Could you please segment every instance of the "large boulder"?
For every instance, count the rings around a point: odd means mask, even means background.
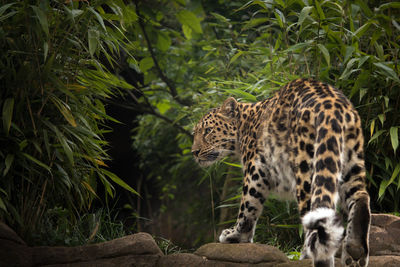
[[[103,266],[107,267],[116,266],[155,266],[160,258],[163,254],[152,237],[152,236],[146,233],[140,233],[123,237],[102,243],[73,247],[49,247],[45,246],[35,247],[28,247],[5,223],[0,223],[0,266],[22,266],[26,267],[35,266]]]
[[[392,255],[400,256],[400,217],[395,216],[386,214],[372,214],[371,218],[370,239],[369,237],[370,251],[370,256]]]
[[[74,247],[32,247],[33,263],[33,265],[48,265],[74,263],[88,264],[92,262],[94,266],[99,264],[99,260],[104,263],[100,265],[114,266],[113,260],[114,261],[119,263],[122,256],[124,258],[124,262],[121,266],[129,266],[140,258],[144,256],[148,263],[144,266],[154,266],[157,261],[163,254],[152,237],[152,236],[146,233],[139,233],[137,234],[131,235],[116,239],[107,242],[89,245]]]
[[[31,266],[32,262],[32,251],[18,235],[10,228],[2,222],[0,222],[0,266]]]
[[[263,266],[274,266],[280,263],[290,262],[289,261],[285,254],[278,249],[274,247],[268,245],[247,243],[234,244],[209,243],[199,248],[194,254],[202,257],[208,260],[223,262],[235,263],[254,264],[263,264]]]
[[[11,241],[18,244],[27,246],[26,245],[26,243],[8,226],[4,223],[0,221],[0,240],[6,240]]]

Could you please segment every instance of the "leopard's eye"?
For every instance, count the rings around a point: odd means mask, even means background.
[[[211,128],[209,127],[205,129],[205,134],[209,134],[211,132]]]

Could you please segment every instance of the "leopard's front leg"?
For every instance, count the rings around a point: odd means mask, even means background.
[[[261,170],[261,174],[255,170],[252,172],[245,176],[239,213],[237,219],[236,223],[233,227],[223,230],[219,238],[220,243],[252,243],[257,221],[262,212],[263,207],[267,194],[267,180],[261,176],[265,175]]]

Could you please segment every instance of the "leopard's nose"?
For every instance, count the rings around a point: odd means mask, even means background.
[[[199,155],[200,151],[201,150],[192,150],[192,154],[197,157]]]

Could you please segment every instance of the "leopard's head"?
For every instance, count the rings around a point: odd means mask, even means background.
[[[237,116],[236,118],[238,103],[234,98],[230,97],[225,101],[221,107],[213,109],[206,114],[197,124],[193,129],[194,135],[194,140],[192,148],[192,152],[199,165],[205,167],[227,156],[238,154],[238,133]]]

